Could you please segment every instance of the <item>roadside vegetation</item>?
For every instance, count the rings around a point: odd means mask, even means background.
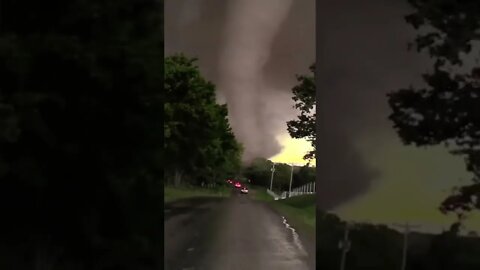
[[[245,177],[251,180],[251,184],[253,185],[265,187],[270,187],[271,175],[272,174],[271,170],[273,165],[272,161],[262,158],[258,158],[243,168],[242,172]],[[276,163],[273,183],[272,188],[275,192],[280,193],[289,189],[291,170],[291,165],[284,163]],[[294,167],[292,189],[303,185],[307,183],[314,182],[316,177],[316,172],[315,167],[308,165],[301,167]]]
[[[480,251],[480,238],[476,237],[459,236],[449,230],[439,234],[418,233],[414,232],[409,234],[409,241],[407,269],[414,270],[426,270],[457,269],[468,270],[479,269],[480,261],[478,255]],[[364,224],[354,224],[350,231],[349,236],[351,247],[347,255],[347,268],[352,270],[369,269],[375,270],[394,269],[400,269],[402,260],[403,238],[402,232],[395,230],[384,225]],[[343,239],[345,230],[345,222],[334,214],[318,211],[316,217],[317,222],[316,241],[317,266],[326,270],[334,270],[340,268],[341,252],[339,248],[339,241]]]
[[[225,179],[237,176],[241,168],[242,147],[235,137],[228,121],[228,112],[226,104],[218,104],[216,100],[216,88],[214,84],[206,80],[202,75],[196,63],[198,59],[190,58],[180,53],[165,57],[165,75],[164,88],[165,92],[164,113],[164,154],[166,158],[164,163],[165,171],[165,184],[177,187],[188,185],[203,187],[223,183]]]
[[[259,201],[262,201],[266,203],[281,214],[286,217],[289,222],[293,223],[294,227],[300,228],[304,230],[310,234],[314,233],[315,229],[315,211],[316,207],[315,202],[315,194],[307,195],[303,195],[285,199],[283,200],[274,200],[273,197],[266,192],[266,188],[256,187],[254,189],[254,198]]]
[[[308,195],[302,195],[289,198],[282,200],[278,200],[277,202],[282,205],[285,205],[286,207],[295,209],[298,214],[299,220],[301,217],[301,220],[312,228],[315,228],[315,212],[316,208],[315,201],[315,194],[310,194]]]
[[[302,195],[289,198],[282,200],[273,201],[272,206],[277,209],[287,217],[287,219],[299,225],[299,226],[307,228],[309,232],[314,232],[315,228],[315,216],[316,214],[315,195]]]

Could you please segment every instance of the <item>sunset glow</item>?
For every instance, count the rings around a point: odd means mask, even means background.
[[[280,153],[270,158],[273,162],[288,163],[293,163],[297,165],[304,165],[308,162],[303,159],[304,155],[309,151],[313,149],[310,142],[304,139],[295,139],[291,138],[288,134],[284,134],[280,136],[279,135],[278,140],[283,148]],[[311,166],[315,166],[315,160],[312,160],[310,163]]]

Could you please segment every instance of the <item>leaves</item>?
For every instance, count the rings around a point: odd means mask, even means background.
[[[416,88],[400,89],[388,95],[388,101],[393,113],[388,117],[394,123],[394,128],[404,143],[419,146],[429,146],[443,144],[449,147],[453,154],[465,156],[466,169],[474,174],[473,184],[460,188],[459,192],[450,196],[442,203],[441,210],[446,213],[459,211],[460,215],[473,209],[479,209],[479,205],[472,202],[474,197],[480,195],[477,182],[480,176],[480,82],[477,73],[479,67],[473,67],[471,71],[454,73],[450,67],[462,64],[462,58],[466,55],[476,57],[480,51],[476,47],[474,52],[472,44],[480,39],[479,31],[480,27],[480,2],[472,0],[456,1],[452,0],[429,1],[425,0],[410,0],[409,3],[413,6],[415,11],[406,17],[406,21],[421,33],[417,36],[415,43],[419,51],[427,50],[435,62],[433,72],[423,75],[427,88]]]
[[[417,48],[420,50],[428,49],[432,57],[447,61],[452,64],[457,65],[462,63],[460,56],[463,53],[469,53],[472,48],[472,42],[480,39],[478,31],[480,24],[478,17],[480,13],[480,2],[473,0],[465,0],[461,1],[451,0],[430,1],[422,0],[409,0],[409,3],[415,8],[415,12],[410,14],[405,17],[406,21],[418,30],[428,29],[427,34],[419,34],[417,37]]]
[[[298,75],[297,78],[298,83],[292,90],[294,95],[292,99],[295,101],[294,108],[298,109],[300,113],[295,120],[287,121],[287,130],[292,138],[304,138],[311,142],[313,148],[316,149],[316,128],[315,121],[316,117],[315,106],[315,93],[316,91],[314,77],[310,76]],[[304,159],[310,160],[315,158],[315,149],[305,155]],[[314,74],[314,65],[310,66],[310,71]]]
[[[269,188],[271,179],[273,162],[263,158],[257,158],[249,165],[243,168],[243,175],[252,181],[252,184]],[[275,169],[273,183],[273,190],[286,191],[289,189],[291,170],[292,169],[290,164],[280,163],[275,163]],[[301,167],[295,167],[293,174],[292,188],[298,187],[315,181],[316,174],[315,167],[305,166]]]
[[[224,177],[237,173],[240,167],[240,161],[242,150],[241,146],[236,140],[227,119],[228,112],[226,105],[216,104],[215,86],[202,77],[194,58],[188,58],[181,54],[176,54],[165,59],[165,75],[164,88],[166,92],[166,97],[164,106],[165,118],[164,129],[165,135],[165,153],[169,158],[167,162],[170,171],[181,170],[194,175],[196,183],[203,182],[221,181]]]

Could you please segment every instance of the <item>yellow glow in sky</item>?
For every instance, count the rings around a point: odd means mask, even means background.
[[[304,139],[295,139],[291,138],[288,134],[283,134],[277,138],[277,139],[283,148],[280,153],[270,158],[270,160],[274,162],[285,163],[293,163],[297,165],[304,165],[308,162],[303,159],[304,155],[309,151],[313,149],[310,142]],[[310,161],[311,166],[315,166],[315,160]]]
[[[447,228],[456,220],[454,215],[443,215],[438,209],[441,203],[450,193],[452,187],[466,183],[470,183],[471,175],[464,170],[464,160],[460,157],[449,154],[447,150],[441,146],[424,149],[402,145],[394,136],[374,136],[362,139],[358,145],[358,149],[366,163],[372,168],[378,171],[379,177],[374,182],[368,192],[333,211],[346,220],[369,221],[387,224],[409,222],[422,225],[422,230],[436,232]],[[480,213],[472,213],[470,218],[465,222],[468,230],[480,231]]]

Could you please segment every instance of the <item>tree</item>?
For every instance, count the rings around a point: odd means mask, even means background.
[[[0,55],[0,189],[0,209],[2,213],[1,250],[11,250],[12,256],[0,256],[0,263],[4,268],[29,269],[158,269],[162,263],[158,257],[162,244],[160,240],[162,193],[162,146],[163,131],[159,122],[163,111],[162,92],[163,65],[161,61],[163,48],[162,3],[155,0],[121,1],[25,1],[1,1]]]
[[[243,169],[243,174],[246,178],[251,180],[253,185],[261,186],[269,188],[271,179],[271,170],[273,165],[272,161],[262,158],[255,158],[249,165]],[[290,174],[289,165],[286,164],[276,163],[275,168],[273,183],[273,189],[280,190],[285,190],[285,188],[288,184]]]
[[[195,63],[196,59],[185,57],[181,53],[165,58],[165,79],[164,83],[165,95],[165,119],[164,128],[165,140],[164,144],[165,154],[170,158],[166,161],[169,172],[173,172],[176,186],[181,183],[181,175],[185,173],[190,174],[196,183],[217,181],[226,175],[232,174],[240,169],[240,162],[242,147],[236,140],[227,118],[228,114],[227,105],[216,104],[215,86],[202,77],[198,67]]]
[[[315,167],[311,167],[307,165],[301,167],[296,171],[294,171],[294,178],[295,180],[293,184],[292,182],[292,188],[304,185],[308,183],[315,182],[316,176],[316,171]]]
[[[304,138],[310,142],[314,150],[308,152],[303,159],[310,160],[315,158],[316,140],[316,128],[315,121],[316,117],[315,106],[315,93],[316,91],[314,78],[313,74],[315,69],[313,64],[310,68],[312,75],[296,75],[298,83],[292,90],[293,94],[294,94],[293,99],[295,103],[294,107],[300,111],[300,115],[298,115],[296,120],[287,121],[287,130],[292,138]]]
[[[251,162],[249,166],[245,167],[242,172],[245,177],[251,180],[251,183],[258,186],[266,187],[270,187],[271,174],[271,170],[273,163],[269,160],[262,158],[256,158]]]
[[[257,158],[246,167],[244,168],[242,172],[245,177],[252,180],[252,184],[269,188],[271,179],[271,171],[273,163],[272,161],[262,158]],[[276,163],[273,184],[273,189],[284,191],[288,190],[290,185],[291,165],[283,163]],[[293,174],[292,188],[298,187],[315,181],[315,167],[304,166],[299,168],[295,167]]]
[[[417,88],[411,87],[399,90],[388,95],[390,107],[394,110],[390,117],[399,136],[405,144],[413,144],[417,146],[429,146],[443,144],[450,147],[453,154],[465,157],[466,168],[473,174],[472,184],[458,189],[456,193],[449,197],[442,203],[441,210],[445,212],[456,212],[461,219],[465,212],[480,207],[480,200],[474,199],[480,195],[480,70],[478,66],[467,68],[463,63],[466,58],[478,55],[479,48],[473,45],[480,39],[478,32],[480,25],[480,2],[473,0],[458,1],[452,0],[433,1],[419,0],[409,0],[415,11],[406,17],[406,21],[420,32],[414,43],[417,51],[427,51],[434,60],[433,72],[422,75],[427,87],[423,88]]]

